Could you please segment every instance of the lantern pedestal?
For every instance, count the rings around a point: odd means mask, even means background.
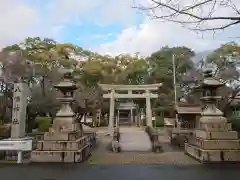
[[[231,124],[227,122],[227,118],[223,117],[223,113],[216,107],[216,103],[219,98],[216,94],[216,89],[224,84],[218,81],[213,78],[211,72],[207,71],[205,75],[205,78],[201,86],[203,90],[204,97],[202,99],[205,103],[205,108],[201,114],[200,123],[200,128],[195,131],[195,135],[194,139],[189,140],[189,142],[185,144],[185,153],[193,157],[203,163],[218,162],[231,162],[240,161],[240,142],[237,132],[232,131]]]
[[[237,132],[235,131],[231,131],[231,129],[227,123],[223,124],[214,124],[215,128],[211,127],[208,125],[206,126],[210,129],[196,130],[195,135],[195,139],[187,143],[185,143],[185,153],[204,163],[207,162],[223,162],[240,161],[240,141],[238,138]]]

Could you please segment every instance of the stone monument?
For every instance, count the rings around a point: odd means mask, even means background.
[[[16,82],[14,83],[13,96],[12,118],[11,131],[11,137],[7,139],[4,139],[0,141],[0,150],[5,152],[5,161],[11,160],[12,161],[17,161],[17,163],[21,163],[29,160],[29,156],[30,152],[32,149],[32,138],[30,137],[25,137],[26,121],[27,95],[28,97],[28,87],[26,83],[21,80],[22,81]]]
[[[11,138],[20,138],[25,137],[26,121],[26,117],[27,99],[27,90],[28,88],[26,83],[20,82],[22,83],[16,83],[14,84],[13,95],[13,100],[12,117],[11,134]]]
[[[224,84],[217,80],[212,76],[212,71],[206,71],[204,80],[200,86],[203,92],[203,97],[201,98],[205,103],[205,107],[201,114],[199,121],[199,128],[195,132],[195,137],[187,143],[185,143],[185,153],[195,158],[203,163],[206,162],[227,162],[240,161],[240,141],[236,132],[231,130],[231,124],[227,122],[227,118],[223,117],[223,113],[216,107],[217,100],[222,98],[216,94],[218,88],[224,85]]]
[[[83,131],[82,124],[76,121],[75,115],[70,106],[70,104],[73,100],[73,91],[77,89],[76,85],[71,81],[71,73],[64,73],[64,80],[58,84],[54,86],[54,87],[62,92],[64,96],[63,98],[58,98],[62,103],[61,109],[57,112],[56,117],[53,121],[53,124],[49,131],[44,134],[43,140],[39,140],[37,143],[37,148],[31,152],[31,156],[32,154],[31,161],[34,162],[53,162],[76,163],[81,162],[88,158],[90,154],[91,146],[90,142],[95,136],[94,132],[86,134],[85,135]]]

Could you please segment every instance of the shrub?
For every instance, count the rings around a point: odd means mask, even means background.
[[[51,118],[49,117],[38,117],[40,116],[36,117],[36,120],[35,120],[38,126],[38,131],[41,132],[47,132],[51,126]]]
[[[232,126],[233,130],[238,131],[240,131],[240,118],[232,118],[230,122],[232,123]]]
[[[163,127],[164,125],[164,118],[159,116],[157,116],[155,121],[154,119],[152,122],[153,126],[157,125],[155,126],[157,127]],[[156,120],[156,124],[155,122]]]
[[[149,126],[148,125],[145,129],[145,131],[148,135],[150,132],[151,127]]]
[[[100,122],[100,127],[103,127],[108,125],[106,120],[105,119],[101,119]]]

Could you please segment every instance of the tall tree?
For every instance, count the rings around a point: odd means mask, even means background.
[[[227,116],[230,109],[230,106],[235,97],[237,96],[240,91],[240,75],[238,70],[240,63],[240,48],[238,44],[234,42],[223,44],[219,48],[215,50],[207,57],[206,61],[202,61],[203,67],[211,68],[213,71],[213,76],[221,81],[227,85],[221,88],[220,87],[218,94],[222,95],[222,98],[219,103],[219,108],[223,111],[225,116]],[[196,103],[200,103],[200,99],[201,95],[199,89],[194,89],[202,80],[203,74],[201,69],[187,73],[184,82],[189,89],[187,96],[188,101]]]
[[[238,69],[240,68],[240,47],[237,43],[233,42],[229,42],[231,43],[222,44],[220,48],[216,49],[213,53],[208,56],[207,63],[209,63],[213,64],[214,68],[214,75],[218,78],[223,82],[226,83],[226,87],[220,90],[223,97],[220,103],[220,107],[225,114],[227,113],[231,104],[233,100],[240,91],[240,74]]]
[[[175,59],[176,75],[175,74],[177,85],[177,98],[180,98],[182,95],[181,85],[182,81],[182,76],[191,69],[194,69],[194,65],[191,59],[195,54],[192,50],[186,47],[163,47],[158,51],[154,53],[147,59],[149,63],[150,67],[150,82],[153,83],[163,83],[163,85],[159,90],[159,99],[158,99],[153,103],[157,106],[162,104],[162,102],[166,102],[165,105],[169,105],[173,104],[174,97],[173,76],[173,55]]]

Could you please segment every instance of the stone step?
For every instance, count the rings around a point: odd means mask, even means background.
[[[120,146],[122,151],[150,151],[151,149],[151,143],[149,138],[147,134],[143,131],[137,131],[133,132],[127,132],[121,133],[120,142]]]
[[[200,161],[204,163],[205,162],[239,162],[240,160],[240,149],[236,150],[208,150],[200,148],[196,146],[191,145],[187,143],[185,145],[185,153]]]
[[[202,130],[196,130],[195,133],[197,138],[205,139],[214,140],[220,139],[223,140],[230,140],[230,139],[234,140],[238,139],[238,133],[235,131],[218,132],[210,132]]]
[[[210,150],[221,149],[219,150],[224,149],[228,150],[235,149],[239,149],[240,151],[240,140],[236,139],[238,140],[210,140],[202,139],[198,138],[197,140],[196,138],[196,143],[195,145],[200,148],[203,149]]]

